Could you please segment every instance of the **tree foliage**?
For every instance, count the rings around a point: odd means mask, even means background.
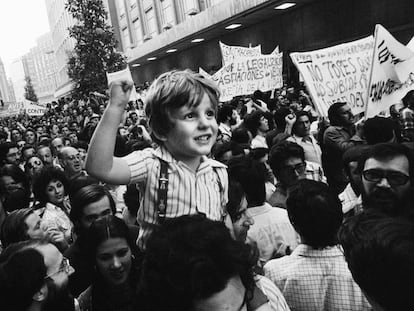
[[[69,28],[69,35],[76,40],[74,51],[69,55],[68,64],[68,75],[74,83],[73,97],[78,98],[88,96],[90,92],[97,91],[103,94],[107,88],[106,72],[112,72],[126,68],[126,59],[122,54],[116,51],[117,42],[112,29],[107,22],[107,13],[103,5],[102,0],[67,0],[66,9],[77,22],[75,25]]]
[[[30,77],[26,75],[25,79],[26,83],[24,88],[25,90],[25,98],[30,101],[35,102],[39,101],[38,100],[37,96],[33,87],[33,85]]]

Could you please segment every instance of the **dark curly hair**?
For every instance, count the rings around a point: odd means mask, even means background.
[[[45,167],[35,176],[33,184],[33,192],[36,200],[38,200],[42,206],[48,202],[48,197],[46,191],[47,186],[51,181],[56,180],[60,181],[63,185],[66,193],[69,189],[69,182],[67,178],[61,170],[57,168],[53,167]]]
[[[254,287],[253,270],[256,261],[249,246],[233,239],[229,231],[222,222],[213,221],[199,215],[183,216],[166,221],[163,225],[154,230],[148,241],[144,259],[138,293],[139,306],[146,310],[158,311],[165,310],[176,310],[182,311],[193,310],[195,302],[201,299],[206,299],[223,290],[231,278],[239,276],[246,289],[246,297],[249,301],[252,297]],[[163,293],[163,299],[159,298],[160,293]]]

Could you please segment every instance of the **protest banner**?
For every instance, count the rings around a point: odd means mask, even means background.
[[[13,103],[9,103],[9,104],[6,111],[5,111],[3,116],[14,116],[19,114],[23,112],[24,110],[24,103],[22,102],[15,103],[15,102]]]
[[[230,100],[235,96],[251,94],[256,90],[267,91],[277,88],[281,88],[283,85],[282,68],[283,70],[283,53],[278,54],[262,55],[251,57],[245,57],[236,59],[231,63],[223,67],[212,76],[212,79],[217,83],[221,93],[220,101],[224,101]]]
[[[262,54],[261,49],[261,45],[254,47],[229,46],[219,41],[219,44],[222,56],[222,65],[223,67],[233,62],[234,60],[242,58],[251,57],[256,57],[261,55]]]
[[[25,101],[27,102],[24,102],[24,109],[27,115],[32,116],[43,116],[47,109],[47,108],[36,104],[29,101]]]
[[[340,101],[347,102],[350,106],[354,114],[364,112],[366,108],[366,102],[373,50],[373,37],[370,36],[362,39],[318,50],[307,52],[299,52],[291,53],[290,56],[293,62],[302,76],[312,97],[319,114],[326,117],[328,109],[332,103]]]
[[[131,101],[135,101],[141,98],[138,94],[137,94],[130,70],[131,69],[127,68],[126,69],[115,72],[110,73],[106,73],[108,82],[108,86],[109,86],[111,82],[118,80],[125,80],[129,81],[133,83],[133,87],[131,91],[130,100]]]
[[[374,50],[371,75],[367,97],[366,118],[372,117],[382,112],[388,111],[390,106],[400,102],[407,92],[414,89],[414,51],[409,48],[413,45],[412,41],[406,46],[397,41],[382,25],[376,25],[375,32],[375,37]]]

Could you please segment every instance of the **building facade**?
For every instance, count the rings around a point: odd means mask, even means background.
[[[25,88],[26,82],[25,80],[27,67],[27,63],[25,57],[19,57],[13,61],[10,67],[10,72],[9,72],[15,98],[16,103],[17,102],[21,102],[25,100]]]
[[[56,61],[56,77],[55,81],[57,86],[54,96],[57,98],[64,96],[70,92],[72,88],[72,84],[67,73],[67,68],[68,54],[72,52],[75,45],[75,41],[69,37],[69,33],[68,28],[76,23],[74,19],[73,19],[65,8],[66,0],[45,0],[53,44],[53,48],[50,53],[54,53]]]
[[[134,81],[137,85],[151,80],[163,72],[177,68],[181,69],[188,68],[197,71],[201,67],[209,73],[217,71],[221,66],[221,53],[219,47],[219,41],[229,45],[245,46],[261,44],[263,54],[271,53],[277,45],[284,54],[284,73],[289,84],[298,81],[298,74],[289,57],[290,52],[314,50],[357,39],[373,34],[375,24],[383,24],[400,42],[407,43],[414,33],[414,24],[412,20],[414,9],[411,0],[368,0],[364,1],[354,0],[295,0],[289,1],[293,6],[287,6],[286,1],[278,0],[108,0],[115,4],[110,12],[112,21],[116,17],[117,22],[112,24],[118,26],[118,34],[122,49],[127,56]]]
[[[39,103],[44,104],[55,100],[54,93],[58,86],[56,58],[55,57],[53,41],[50,33],[46,33],[36,40],[37,45],[33,48],[30,51],[27,55],[27,68],[36,94],[38,98]]]
[[[0,99],[4,101],[2,102],[10,102],[14,101],[13,95],[10,91],[8,80],[6,74],[2,60],[0,58]]]

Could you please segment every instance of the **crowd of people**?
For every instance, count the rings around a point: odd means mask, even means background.
[[[304,87],[286,87],[264,93],[258,90],[250,96],[239,97],[221,104],[217,85],[201,75],[186,70],[163,73],[142,94],[142,100],[129,101],[133,85],[127,81],[112,82],[107,95],[95,93],[83,100],[63,98],[48,105],[48,111],[41,117],[30,117],[25,114],[3,118],[0,127],[0,310],[95,310],[275,310],[414,310],[414,208],[413,204],[414,164],[414,91],[409,92],[401,101],[390,107],[390,117],[379,116],[369,119],[354,115],[346,101],[330,105],[327,117],[321,117]]]

